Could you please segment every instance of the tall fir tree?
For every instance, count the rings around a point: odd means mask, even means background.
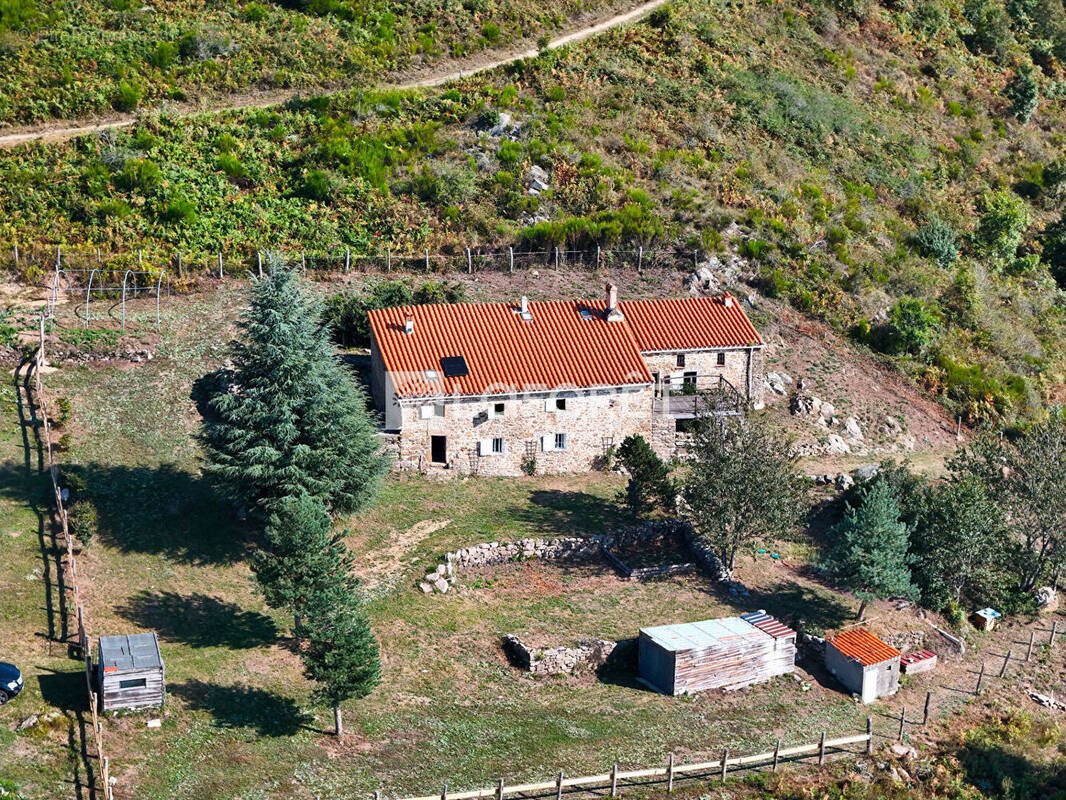
[[[274,608],[285,609],[293,614],[297,631],[301,628],[301,621],[309,604],[322,605],[323,598],[356,592],[356,581],[351,576],[353,559],[340,534],[333,534],[330,518],[319,501],[302,492],[297,496],[278,500],[267,521],[260,546],[252,557],[252,568],[267,604]]]
[[[315,698],[332,706],[337,737],[344,735],[340,704],[349,699],[367,696],[381,681],[379,649],[365,613],[356,596],[348,595],[344,597],[321,598],[308,606],[305,632],[307,641],[301,655],[308,677],[316,682]]]
[[[854,592],[861,602],[857,615],[862,620],[870,600],[893,596],[915,597],[917,593],[911,579],[909,564],[909,527],[900,521],[899,503],[888,482],[873,482],[859,505],[847,505],[843,518],[829,533],[830,545],[822,561],[822,569],[844,587]]]
[[[675,508],[676,487],[670,477],[670,469],[654,451],[645,439],[639,435],[630,435],[623,440],[617,451],[617,460],[630,475],[626,489],[619,495],[628,509],[635,517],[645,516],[653,511],[657,505],[666,513],[672,513]]]
[[[294,272],[270,257],[267,276],[252,280],[249,307],[238,323],[240,334],[230,347],[235,369],[232,385],[210,397],[200,436],[207,456],[207,471],[234,500],[264,519],[278,501],[304,493],[322,502],[333,514],[357,511],[370,502],[387,468],[363,392],[335,357],[327,329],[322,324],[322,306]]]

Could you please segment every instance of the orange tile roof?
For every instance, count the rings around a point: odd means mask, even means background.
[[[828,640],[845,656],[857,660],[865,666],[876,664],[902,655],[899,650],[889,645],[863,627],[857,627],[833,636]]]
[[[633,331],[641,351],[647,352],[702,349],[706,348],[747,346],[761,344],[761,338],[736,299],[729,293],[714,297],[621,301],[619,305]]]
[[[751,332],[745,343],[760,341],[737,302],[731,309],[713,298],[690,298],[682,300],[619,302],[625,320],[608,322],[604,319],[605,301],[557,301],[528,303],[532,322],[519,317],[519,303],[425,305],[388,308],[368,312],[373,336],[399,398],[494,395],[568,389],[649,385],[652,381],[635,330],[639,329],[645,342],[667,342],[675,339],[699,343],[687,348],[733,346],[743,340],[742,326]],[[464,357],[470,374],[458,377],[445,377],[440,360],[456,356]],[[413,318],[413,333],[404,333],[405,320]],[[712,326],[716,313],[723,321]],[[427,377],[426,371],[435,371],[437,377]],[[656,312],[657,303],[665,307]]]

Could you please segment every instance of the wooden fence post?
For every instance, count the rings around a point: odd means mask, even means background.
[[[263,276],[262,263],[262,252],[257,250],[257,258],[258,276],[261,277]]]
[[[472,274],[472,258],[471,249],[467,246],[466,250],[468,270],[468,274]]]
[[[900,716],[898,733],[897,737],[897,741],[902,741],[904,730],[905,725],[906,705],[903,705],[901,709]]]
[[[667,774],[667,793],[669,794],[673,792],[674,774],[674,754],[671,752],[668,759]]]
[[[61,258],[61,245],[57,245],[56,250],[56,270],[60,269],[62,265]]]
[[[391,272],[391,248],[387,248],[386,255],[386,273]]]
[[[559,256],[559,248],[556,246],[554,249],[555,270],[558,270],[560,261]]]
[[[374,795],[374,800],[382,800],[382,791],[380,790],[375,790]]]
[[[868,717],[866,726],[867,740],[867,746],[866,751],[868,755],[872,755],[874,750],[873,743],[872,717]]]
[[[504,792],[504,778],[499,778],[497,783],[496,796],[497,800],[502,800]]]
[[[722,755],[721,762],[721,781],[724,783],[726,779],[727,773],[729,752],[729,748],[725,748]]]
[[[826,732],[823,730],[821,733],[819,748],[819,765],[824,764],[825,756],[825,750]]]
[[[1054,619],[1051,633],[1049,639],[1049,647],[1053,647],[1057,633],[1057,628],[1058,622]]]
[[[306,254],[302,252],[301,257],[301,272],[306,274]]]
[[[638,250],[638,271],[642,268],[643,247],[639,245]]]
[[[179,279],[183,279],[183,267],[182,254],[180,250],[177,253],[177,265],[178,269]]]
[[[1010,660],[1011,660],[1012,650],[1008,649],[999,673],[999,677],[1003,678],[1006,673]]]
[[[563,783],[564,773],[560,770],[557,777],[557,781],[556,800],[561,800],[563,792]]]
[[[1031,658],[1034,645],[1035,637],[1035,631],[1031,631],[1026,658],[1026,662],[1029,662]]]
[[[142,266],[143,262],[142,250],[140,249],[139,248],[137,252],[138,256],[138,264],[139,270]]]
[[[781,739],[777,737],[773,758],[772,772],[776,773],[778,766],[779,758],[779,754],[781,746]]]
[[[102,261],[101,251],[99,247],[96,248],[96,253],[97,263],[101,265]]]
[[[14,245],[14,263],[17,268],[19,264],[19,250],[17,242]]]
[[[442,787],[441,800],[447,800],[447,783],[445,782]]]
[[[618,766],[616,762],[612,768],[611,774],[611,778],[610,797],[617,797],[617,780]]]
[[[985,672],[985,663],[981,662],[980,668],[975,689],[975,695],[979,695],[983,681],[984,676]]]
[[[427,248],[424,253],[425,259],[425,266],[427,273],[430,269],[430,265],[429,252]]]
[[[345,265],[344,270],[346,274],[350,271],[350,248],[346,247],[345,254]]]
[[[926,726],[928,722],[931,699],[932,694],[931,691],[927,691],[926,696],[924,707],[923,716],[922,727]]]
[[[224,278],[223,269],[223,257],[221,251],[219,251],[218,256],[219,278],[222,279]]]
[[[693,265],[695,269],[698,265],[698,253],[699,253],[698,249],[697,249],[693,251]]]
[[[601,265],[601,249],[599,245],[597,245],[596,250],[596,268],[599,269]]]
[[[513,247],[509,246],[508,250],[509,254],[509,272],[512,273],[514,272],[514,260]]]

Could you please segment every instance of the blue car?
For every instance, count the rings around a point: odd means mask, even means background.
[[[15,665],[8,663],[0,662],[0,706],[4,704],[19,694],[23,688],[24,682],[20,671]]]

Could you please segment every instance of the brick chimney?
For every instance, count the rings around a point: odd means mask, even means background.
[[[605,286],[605,302],[606,306],[605,313],[605,317],[608,322],[623,321],[623,316],[618,306],[617,286],[608,282]]]
[[[414,330],[414,319],[412,315],[408,315],[405,320],[404,329],[405,334],[413,334]]]

